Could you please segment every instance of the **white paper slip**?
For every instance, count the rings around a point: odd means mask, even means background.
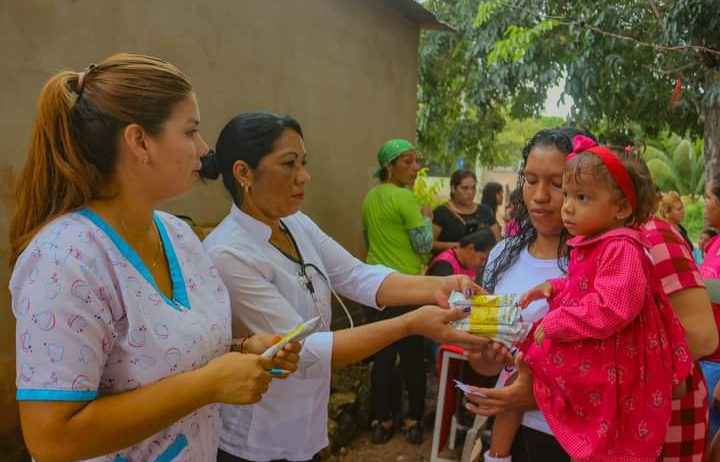
[[[456,387],[465,393],[477,396],[484,398],[488,397],[487,396],[483,394],[476,391],[471,390],[470,386],[464,383],[457,380],[453,380],[455,384]]]

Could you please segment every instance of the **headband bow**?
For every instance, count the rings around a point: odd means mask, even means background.
[[[633,182],[618,156],[608,148],[602,146],[598,146],[594,140],[584,135],[576,135],[572,140],[573,151],[567,157],[568,162],[581,152],[590,152],[599,157],[630,204],[633,212],[636,210],[637,204],[636,194]]]
[[[572,144],[573,150],[567,157],[568,162],[570,160],[578,154],[591,148],[597,146],[597,143],[592,139],[584,135],[576,135],[572,140]]]

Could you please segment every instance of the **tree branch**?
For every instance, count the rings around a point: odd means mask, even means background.
[[[609,32],[587,23],[581,20],[574,20],[562,17],[546,15],[524,7],[500,2],[493,2],[502,7],[511,8],[521,10],[543,20],[551,19],[565,25],[578,25],[601,35],[608,36],[620,40],[631,42],[639,46],[648,47],[663,52],[680,52],[689,50],[706,53],[720,58],[720,50],[698,45],[688,45],[666,46],[641,41],[633,37]],[[651,0],[650,0],[652,6],[655,7]]]
[[[628,41],[640,46],[653,48],[657,51],[668,52],[677,52],[689,50],[708,53],[709,54],[720,57],[720,50],[716,50],[708,47],[695,45],[688,45],[666,46],[641,41],[632,37],[613,33],[605,31],[595,26],[580,21],[579,25],[598,34],[608,36],[620,40]]]
[[[672,74],[679,73],[682,77],[683,75],[683,71],[700,65],[700,62],[695,61],[686,65],[677,68],[663,69],[661,67],[660,71],[665,74]],[[651,69],[655,69],[654,67]]]

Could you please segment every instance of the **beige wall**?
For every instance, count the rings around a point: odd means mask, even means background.
[[[9,214],[13,206],[12,183],[24,161],[37,93],[53,71],[68,68],[78,70],[113,53],[122,51],[155,54],[181,67],[192,79],[200,102],[203,134],[212,146],[223,124],[235,114],[255,108],[288,113],[297,117],[303,125],[313,180],[303,209],[331,235],[358,255],[363,247],[359,222],[361,201],[370,185],[375,153],[384,140],[393,137],[414,137],[418,26],[377,0],[122,0],[3,0],[0,4],[0,59],[4,81],[0,99],[0,231],[6,237]],[[4,238],[0,245],[0,395],[0,434],[17,426],[14,402],[14,330],[6,286],[8,243]],[[166,210],[193,216],[198,223],[218,222],[229,208],[228,200],[218,183],[198,185],[192,195],[165,205]]]

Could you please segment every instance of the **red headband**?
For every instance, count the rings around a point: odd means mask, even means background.
[[[566,157],[568,161],[581,152],[591,152],[599,157],[630,204],[633,212],[636,210],[637,204],[635,189],[631,178],[617,155],[609,149],[601,146],[597,146],[595,142],[588,137],[581,135],[577,135],[572,141],[574,149],[572,153]]]

